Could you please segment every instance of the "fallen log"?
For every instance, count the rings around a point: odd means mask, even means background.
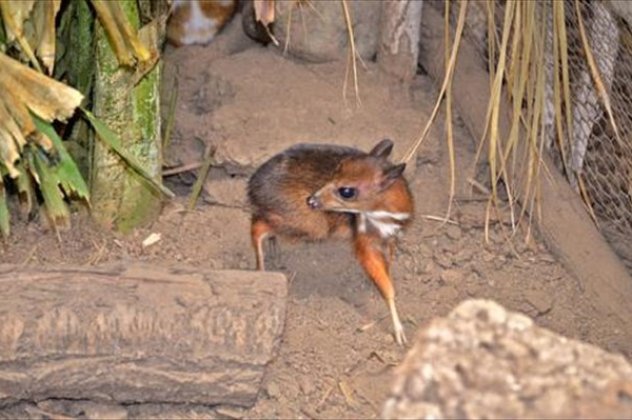
[[[275,355],[284,326],[287,289],[285,277],[279,273],[208,270],[121,264],[107,267],[22,268],[0,265],[0,407],[22,400],[39,400],[57,398],[114,401],[123,403],[152,402],[251,405],[255,402],[265,367]]]

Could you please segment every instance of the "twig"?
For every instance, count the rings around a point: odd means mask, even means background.
[[[327,400],[336,386],[336,382],[334,382],[331,386],[327,388],[323,396],[319,401],[315,408],[315,411],[320,411],[320,409],[324,404]]]
[[[204,156],[204,160],[203,164],[198,172],[196,181],[192,189],[192,191],[189,197],[188,208],[189,210],[193,210],[195,206],[203,185],[207,176],[211,166],[214,160],[213,157],[215,149],[210,146],[207,146]]]
[[[33,257],[36,252],[38,248],[38,244],[36,244],[30,251],[27,256],[23,261],[21,265],[24,266],[26,266]]]
[[[346,402],[350,407],[355,408],[357,404],[355,400],[352,395],[354,391],[345,379],[338,381],[338,386],[346,401]]]
[[[489,189],[479,182],[472,178],[468,177],[467,182],[477,189],[482,193],[488,196],[492,193]]]
[[[175,118],[175,108],[177,101],[179,86],[178,78],[176,76],[174,84],[174,90],[169,102],[168,115],[166,123],[165,130],[163,138],[163,143],[162,145],[164,151],[169,150],[171,143],[171,138],[172,130],[174,126]]]
[[[205,163],[201,161],[197,161],[199,162],[194,162],[186,164],[176,167],[164,170],[162,175],[165,177],[180,174],[180,173],[192,171],[201,167]]]
[[[455,225],[459,225],[459,223],[453,220],[438,216],[430,215],[422,215],[423,218],[426,219],[443,223],[446,223]]]

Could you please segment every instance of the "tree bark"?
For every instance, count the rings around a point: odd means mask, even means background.
[[[276,352],[284,326],[287,289],[285,276],[278,273],[235,271],[210,271],[137,265],[94,268],[47,268],[41,270],[4,265],[0,270],[0,407],[18,401],[62,398],[125,403],[147,402],[252,405],[255,401],[265,368]]]
[[[593,303],[594,316],[603,320],[613,318],[626,327],[623,331],[603,331],[610,342],[609,350],[626,352],[628,340],[632,339],[632,320],[629,316],[630,310],[629,298],[632,294],[632,279],[621,261],[610,248],[588,215],[580,198],[572,189],[559,171],[555,170],[550,158],[545,153],[542,157],[546,166],[554,169],[542,172],[547,176],[540,180],[540,202],[541,216],[537,222],[538,230],[546,244],[568,271],[576,278],[588,301]],[[489,87],[489,75],[485,72],[483,63],[475,48],[467,39],[462,38],[452,85],[454,91],[459,93],[453,99],[459,114],[474,139],[480,139],[485,131],[487,105],[490,98]],[[431,7],[427,7],[422,21],[424,54],[420,59],[423,66],[435,80],[444,80],[444,60],[436,58],[444,56],[443,17]],[[507,138],[510,130],[510,113],[512,106],[503,95],[499,123],[499,136]],[[510,182],[518,192],[520,186],[526,185],[527,173],[521,165],[526,164],[526,160],[518,161]],[[515,156],[527,156],[520,149]],[[526,142],[520,142],[520,146],[524,147]],[[519,192],[513,195],[519,197]]]
[[[382,6],[380,32],[380,36],[378,48],[377,61],[381,69],[386,73],[406,83],[411,82],[416,73],[419,51],[420,24],[422,15],[423,0],[402,0],[398,1],[383,1]]]
[[[157,65],[136,85],[134,69],[120,67],[101,25],[97,22],[96,33],[96,76],[94,100],[94,113],[120,137],[124,146],[156,181],[161,182],[161,164],[162,166],[160,103],[159,87],[161,66]],[[161,197],[142,177],[132,170],[102,142],[96,141],[94,145],[91,178],[91,189],[92,213],[96,220],[106,227],[114,227],[124,232],[152,221],[159,214],[161,207]],[[139,12],[136,1],[124,1],[121,5],[131,23],[137,28],[139,24]]]

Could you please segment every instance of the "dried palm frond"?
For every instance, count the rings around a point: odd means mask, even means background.
[[[2,20],[0,39],[2,52],[12,45],[21,59],[30,63],[34,70],[5,55],[0,53],[0,89],[3,93],[0,100],[0,233],[8,235],[8,213],[2,176],[7,175],[14,180],[24,211],[31,212],[36,182],[44,200],[48,215],[55,226],[68,226],[69,214],[64,198],[71,196],[88,201],[88,189],[76,166],[51,124],[55,120],[66,121],[83,100],[83,95],[74,89],[42,74],[42,66],[49,75],[54,73],[56,53],[56,17],[62,1],[7,0],[0,2],[0,16]],[[91,0],[98,18],[105,29],[108,39],[120,65],[133,67],[135,71],[134,80],[139,81],[157,64],[159,55],[154,42],[158,32],[153,21],[139,32],[134,29],[123,12],[119,3],[99,0]],[[84,65],[71,75],[83,90],[89,91],[93,72]],[[57,75],[67,75],[71,63],[66,59]],[[90,114],[86,119],[102,133],[104,128]],[[138,171],[135,161],[117,149],[127,163]],[[61,21],[66,27],[73,21],[71,17]],[[111,136],[97,136],[107,143]],[[83,7],[70,9],[85,12],[87,7]],[[60,57],[68,58],[62,50]],[[85,41],[86,30],[81,33]],[[140,174],[149,178],[141,169]],[[158,186],[165,193],[170,193]]]
[[[48,74],[52,74],[54,68],[55,52],[55,17],[61,5],[61,0],[42,1],[26,0],[9,0],[0,2],[0,9],[7,32],[7,42],[17,41],[21,49],[35,68],[40,69],[39,63],[36,57],[38,57],[44,65]]]
[[[71,194],[87,200],[88,190],[73,161],[65,150],[50,123],[55,120],[65,120],[72,115],[83,99],[83,95],[74,89],[43,74],[3,54],[0,54],[0,91],[5,92],[0,98],[0,166],[2,174],[8,175],[15,180],[26,212],[31,212],[34,190],[31,184],[31,178],[38,182],[50,217],[59,226],[66,226],[68,222],[68,212],[59,188],[67,194]],[[9,234],[9,221],[6,203],[4,185],[0,183],[0,231],[5,236]]]
[[[17,177],[17,172],[14,165],[27,141],[30,141],[50,152],[52,144],[49,138],[38,133],[30,115],[30,111],[49,123],[54,120],[65,120],[73,114],[75,109],[82,101],[83,95],[74,89],[42,74],[3,54],[0,54],[0,66],[3,70],[0,74],[0,90],[5,93],[0,98],[0,161],[12,177]]]

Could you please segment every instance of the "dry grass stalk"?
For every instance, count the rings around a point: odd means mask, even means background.
[[[344,15],[345,23],[349,40],[350,51],[348,57],[351,62],[353,75],[355,97],[357,106],[361,104],[361,100],[359,94],[359,88],[356,57],[357,55],[355,44],[355,40],[351,17],[346,0],[340,0]],[[348,76],[349,71],[347,65],[347,69],[345,73],[345,78],[343,86],[343,97],[346,102],[346,96]]]
[[[451,119],[452,121],[452,104],[451,99],[447,99],[448,95],[451,96],[451,86],[460,42],[462,38],[468,4],[468,0],[463,0],[459,5],[459,14],[453,42],[449,43],[449,28],[446,29],[446,49],[449,44],[451,50],[446,50],[446,66],[445,76],[437,99],[431,115],[418,138],[409,149],[402,159],[402,162],[409,163],[416,154],[419,148],[429,133],[430,129],[438,114],[443,99],[446,98],[446,120],[448,137],[447,142],[450,158],[450,174],[451,174],[449,203],[444,220],[449,220],[455,187],[455,165],[453,137]],[[446,26],[449,27],[448,15],[446,13]],[[445,2],[447,8],[449,3]],[[449,56],[447,52],[450,51]]]

